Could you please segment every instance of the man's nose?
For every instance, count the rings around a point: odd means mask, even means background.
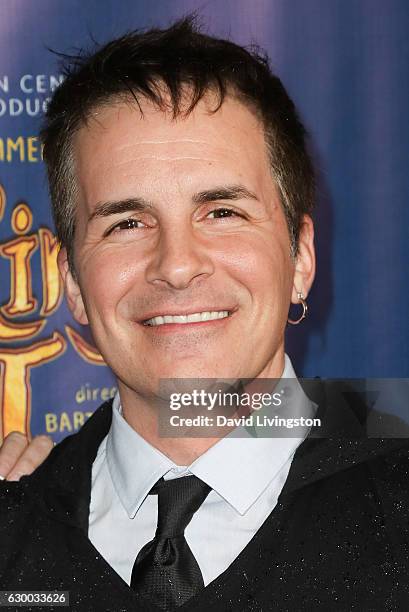
[[[147,267],[146,274],[147,281],[155,284],[162,283],[177,289],[187,288],[194,279],[201,276],[210,276],[214,270],[213,262],[210,256],[209,247],[190,224],[183,227],[162,229],[151,262]]]

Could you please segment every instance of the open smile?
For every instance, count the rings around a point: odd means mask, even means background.
[[[183,314],[164,314],[156,315],[150,318],[143,320],[142,323],[145,327],[154,328],[179,328],[185,327],[200,326],[208,324],[216,324],[228,318],[233,314],[233,310],[210,310],[206,311],[201,311]]]

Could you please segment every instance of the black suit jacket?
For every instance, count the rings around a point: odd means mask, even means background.
[[[319,405],[318,417],[324,422],[321,432],[314,430],[297,450],[289,475],[276,507],[248,545],[226,571],[180,609],[200,612],[217,611],[351,611],[409,610],[409,458],[408,441],[404,439],[368,439],[365,434],[366,410],[356,398],[333,402],[333,392],[321,384],[314,398]],[[136,595],[99,554],[87,537],[92,465],[100,443],[109,430],[113,408],[110,402],[101,406],[78,433],[67,438],[54,449],[48,459],[32,476],[23,478],[19,483],[0,482],[0,589],[68,590],[70,594],[70,609],[82,612],[159,611],[154,605]]]

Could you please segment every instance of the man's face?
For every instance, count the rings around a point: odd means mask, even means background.
[[[90,324],[97,347],[118,378],[120,387],[145,395],[154,394],[160,378],[185,377],[233,378],[263,376],[280,376],[283,368],[283,337],[291,298],[297,302],[295,289],[307,293],[313,278],[312,224],[307,217],[302,229],[300,256],[295,263],[291,257],[289,235],[277,188],[273,182],[262,128],[255,116],[245,106],[228,97],[216,114],[209,113],[209,100],[202,101],[188,117],[176,119],[146,103],[143,107],[143,118],[135,104],[122,103],[99,109],[74,138],[74,151],[78,191],[74,253],[77,281],[68,271],[64,250],[59,259],[69,304],[77,321]],[[168,317],[195,314],[192,320]]]

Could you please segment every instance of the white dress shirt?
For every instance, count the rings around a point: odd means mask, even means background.
[[[307,434],[309,429],[297,430],[298,437],[254,437],[241,426],[215,444],[189,466],[178,466],[130,427],[121,414],[119,395],[114,398],[112,424],[109,432],[100,445],[92,470],[92,484],[89,523],[89,538],[95,547],[118,574],[129,584],[135,559],[142,547],[154,537],[157,523],[157,496],[147,495],[155,483],[163,476],[167,479],[193,474],[208,484],[212,489],[186,529],[185,536],[202,572],[205,586],[225,571],[249,542],[274,508],[287,478],[295,451]],[[296,378],[290,359],[286,355],[282,380],[291,378],[291,413],[312,416],[315,407],[306,396]]]

